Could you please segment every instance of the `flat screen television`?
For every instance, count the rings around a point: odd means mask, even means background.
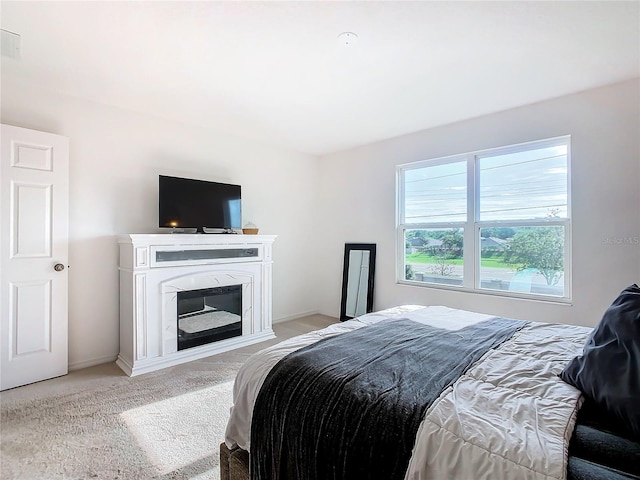
[[[197,233],[205,233],[204,228],[229,230],[241,228],[241,185],[236,185],[200,180],[160,175],[158,192],[159,204],[159,227],[196,229]]]

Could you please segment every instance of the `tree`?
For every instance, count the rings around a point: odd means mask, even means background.
[[[459,229],[455,229],[447,232],[441,239],[442,241],[442,248],[446,254],[446,258],[461,258],[463,253],[463,234]]]
[[[444,276],[451,276],[454,271],[454,265],[448,263],[444,257],[445,256],[436,256],[436,262],[429,267],[429,272],[435,275]]]
[[[413,280],[415,277],[415,273],[412,265],[406,264],[405,269],[405,279],[408,280]]]
[[[417,229],[413,230],[406,230],[406,239],[408,240],[416,238],[419,238],[425,240],[430,237],[429,236],[429,232],[425,230],[421,229]]]
[[[510,227],[488,227],[481,229],[481,236],[485,238],[493,237],[502,239],[506,239],[510,238],[514,236],[516,232],[514,228]]]
[[[548,285],[556,285],[563,274],[564,250],[564,233],[562,227],[535,227],[521,230],[513,236],[505,253],[505,262],[517,266],[518,270],[533,268],[544,277]]]

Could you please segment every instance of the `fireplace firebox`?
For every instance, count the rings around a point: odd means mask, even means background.
[[[177,349],[182,350],[223,340],[242,335],[242,285],[231,285],[227,286],[177,292],[177,330],[178,334]]]

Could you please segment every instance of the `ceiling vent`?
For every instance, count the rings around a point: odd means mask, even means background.
[[[2,57],[7,57],[12,58],[17,60],[20,59],[20,35],[3,29],[0,30],[1,34],[0,40],[1,48],[1,53]]]

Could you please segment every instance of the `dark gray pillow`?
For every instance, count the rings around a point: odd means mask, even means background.
[[[635,284],[623,290],[613,303],[605,312],[599,323],[590,335],[584,348],[583,354],[572,359],[561,373],[562,379],[582,391],[584,395],[592,400],[628,427],[629,432],[635,439],[640,439],[640,288]]]

